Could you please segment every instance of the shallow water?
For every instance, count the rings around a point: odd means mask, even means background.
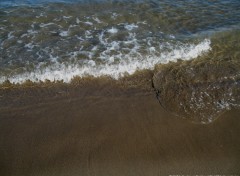
[[[0,1],[0,86],[3,96],[0,102],[12,104],[8,97],[16,94],[4,89],[16,88],[9,83],[19,84],[20,88],[35,86],[45,87],[49,82],[41,83],[47,80],[51,82],[62,81],[64,86],[81,85],[87,86],[96,83],[93,77],[97,77],[97,84],[106,86],[110,92],[112,85],[123,88],[134,88],[151,90],[152,82],[158,98],[165,109],[177,115],[199,123],[209,123],[215,120],[221,114],[227,110],[240,107],[240,51],[240,1],[236,0],[194,1],[186,0],[175,2],[169,0],[157,1],[150,0],[118,1],[99,0],[95,1],[67,1],[63,0],[37,1]]]
[[[0,50],[1,54],[0,59],[0,82],[4,82],[7,79],[15,83],[21,83],[29,79],[34,82],[47,79],[52,81],[57,80],[63,80],[68,83],[74,76],[86,76],[90,75],[97,76],[108,75],[116,79],[127,74],[133,74],[136,70],[149,69],[153,69],[156,64],[165,63],[179,59],[188,60],[196,57],[211,50],[211,36],[217,32],[239,29],[240,25],[240,2],[236,0],[226,1],[221,0],[215,1],[192,1],[188,0],[175,2],[167,0],[161,1],[140,0],[134,1],[44,1],[7,1],[5,0],[0,2]]]

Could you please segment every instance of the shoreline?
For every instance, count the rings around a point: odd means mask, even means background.
[[[240,1],[233,0],[205,1],[179,1],[135,0],[131,1],[121,0],[66,0],[24,0],[16,2],[12,0],[0,0],[0,80],[0,176],[147,176],[180,175],[240,175],[240,54]]]

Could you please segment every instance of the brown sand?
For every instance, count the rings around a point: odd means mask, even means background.
[[[74,176],[151,176],[175,174],[240,174],[240,124],[239,111],[235,110],[226,113],[214,123],[207,125],[197,125],[170,115],[161,108],[153,92],[137,91],[133,89],[128,91],[118,90],[114,92],[101,91],[105,93],[89,88],[74,90],[75,93],[59,91],[59,95],[54,93],[48,93],[39,90],[32,94],[26,94],[13,92],[2,94],[0,99],[9,94],[14,96],[0,102],[0,176],[25,175]],[[22,98],[16,99],[21,94]],[[65,96],[60,96],[61,92]]]

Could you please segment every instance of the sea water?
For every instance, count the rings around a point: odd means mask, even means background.
[[[62,80],[69,83],[73,77],[77,76],[82,77],[91,75],[97,77],[105,75],[117,79],[126,75],[133,74],[136,70],[149,69],[153,69],[156,64],[166,63],[180,59],[185,60],[193,59],[211,50],[211,36],[219,32],[225,31],[238,30],[240,26],[240,1],[236,0],[208,0],[204,1],[198,0],[194,1],[190,0],[173,1],[171,0],[133,0],[129,1],[123,0],[37,0],[0,0],[0,82],[2,83],[7,80],[13,83],[21,83],[27,80],[35,82],[47,80],[53,81]]]

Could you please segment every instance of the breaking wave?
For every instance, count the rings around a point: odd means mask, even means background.
[[[62,80],[67,83],[71,81],[71,79],[77,76],[81,77],[88,76],[100,77],[101,76],[109,76],[116,79],[125,75],[129,75],[133,74],[137,70],[149,69],[153,69],[156,64],[167,63],[171,61],[175,62],[179,59],[183,60],[187,60],[195,58],[211,49],[211,43],[209,39],[205,39],[205,40],[195,45],[193,44],[186,44],[178,47],[168,52],[163,52],[158,56],[154,54],[154,48],[149,48],[153,50],[153,54],[148,55],[144,56],[140,54],[136,57],[131,57],[131,55],[123,56],[124,59],[121,59],[118,64],[112,63],[98,64],[93,60],[88,60],[85,64],[81,66],[77,65],[67,65],[57,62],[43,69],[38,69],[28,72],[21,74],[16,75],[9,77],[2,77],[0,80],[1,83],[7,80],[13,83],[22,83],[28,80],[35,82],[43,81],[47,80],[54,81]],[[115,59],[113,58],[108,58],[108,60]]]

